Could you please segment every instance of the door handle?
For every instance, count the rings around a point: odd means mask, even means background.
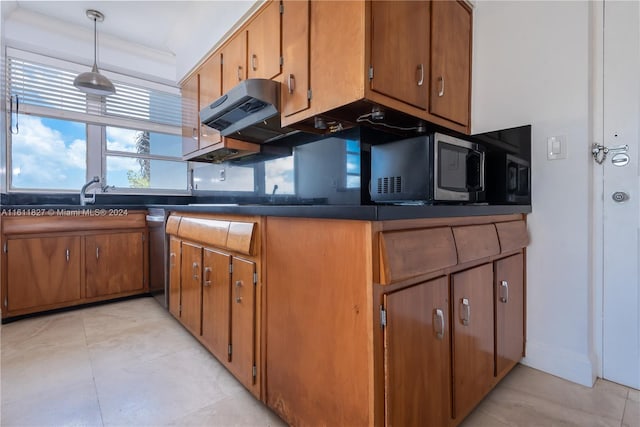
[[[242,66],[238,66],[237,71],[237,73],[238,81],[242,81]]]
[[[442,340],[444,336],[444,315],[442,309],[434,309],[433,316],[433,325],[434,331],[438,340]]]
[[[68,249],[66,249],[66,261],[69,262],[70,260],[70,250]]]
[[[620,192],[614,192],[612,195],[612,199],[617,203],[622,203],[627,201],[630,197],[628,193],[619,191]]]
[[[175,267],[175,263],[176,255],[175,253],[171,253],[170,256],[170,268],[174,268]]]
[[[423,64],[419,64],[417,67],[418,75],[417,84],[418,86],[422,86],[424,82],[424,66]]]
[[[210,286],[211,284],[211,274],[212,270],[211,267],[206,267],[204,270],[204,286]]]
[[[235,302],[239,304],[242,300],[242,296],[240,294],[240,289],[242,285],[242,281],[239,280],[235,282],[235,294],[236,294],[235,298]]]
[[[99,248],[100,247],[96,246],[96,260],[100,259],[99,258]]]
[[[288,93],[291,94],[294,92],[295,88],[295,78],[293,74],[289,74],[287,79],[287,83]]]
[[[257,56],[256,54],[252,54],[251,61],[251,66],[253,71],[256,71],[257,69]]]
[[[438,79],[439,84],[440,88],[438,93],[438,97],[443,97],[445,92],[445,80],[443,76],[439,76]]]
[[[461,298],[461,311],[460,315],[461,317],[461,321],[464,326],[468,326],[470,322],[470,303],[469,299],[465,298]]]
[[[508,286],[508,282],[506,281],[501,281],[500,283],[499,296],[500,302],[504,303],[508,303],[508,290],[509,292]]]
[[[197,262],[194,262],[192,266],[193,272],[193,278],[194,280],[198,280],[199,276],[198,274],[199,270],[199,266]]]

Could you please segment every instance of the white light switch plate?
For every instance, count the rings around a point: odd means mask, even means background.
[[[558,136],[551,136],[547,138],[547,156],[548,160],[567,159],[567,144],[565,135],[560,135]]]

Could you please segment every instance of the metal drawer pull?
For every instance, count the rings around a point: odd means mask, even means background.
[[[293,74],[289,74],[287,80],[288,93],[291,94],[294,92],[295,88],[295,78]]]
[[[99,247],[96,247],[96,258],[98,261],[99,257]]]
[[[242,66],[238,66],[237,73],[238,81],[242,81]]]
[[[509,292],[508,286],[508,282],[506,281],[501,281],[500,284],[500,302],[504,303],[508,303],[508,290]]]
[[[174,268],[175,267],[175,263],[176,255],[175,253],[171,253],[170,256],[170,268]]]
[[[252,70],[255,71],[257,70],[257,56],[256,54],[252,54],[251,61]]]
[[[443,76],[439,76],[438,78],[439,86],[440,84],[440,89],[438,93],[439,98],[440,97],[444,96],[445,90],[445,80]]]
[[[242,285],[242,281],[239,280],[235,282],[235,291],[236,295],[235,299],[236,303],[240,303],[242,300],[242,298],[240,294],[240,289]]]
[[[211,284],[211,274],[212,270],[210,267],[206,267],[204,270],[204,286],[210,286]]]
[[[424,82],[424,66],[423,64],[419,64],[417,68],[417,69],[419,73],[419,77],[417,83],[418,86],[422,86]]]
[[[438,340],[442,340],[444,336],[444,315],[442,309],[435,309],[433,313],[433,325],[435,333]]]
[[[197,140],[198,138],[198,129],[194,127],[193,129],[192,127],[192,139]]]
[[[198,280],[199,276],[198,274],[199,266],[197,262],[194,262],[192,266],[193,270],[193,278],[194,280]]]
[[[70,250],[68,249],[66,249],[66,261],[69,262],[70,260]]]
[[[461,320],[463,325],[468,326],[470,322],[470,303],[468,299],[466,298],[462,298],[461,301]]]

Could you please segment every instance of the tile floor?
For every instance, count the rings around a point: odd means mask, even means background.
[[[150,297],[24,320],[1,326],[1,425],[8,426],[284,426],[283,422],[254,398],[193,338],[163,309]],[[462,425],[466,427],[537,426],[619,426],[640,427],[640,393],[607,381],[598,381],[594,388],[583,387],[519,365],[482,403]]]

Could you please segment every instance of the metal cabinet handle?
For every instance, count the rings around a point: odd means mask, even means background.
[[[69,262],[70,260],[70,250],[68,249],[66,249],[66,261]]]
[[[442,340],[444,336],[444,315],[442,309],[434,309],[433,316],[433,325],[434,331],[438,340]]]
[[[257,69],[257,56],[256,54],[252,54],[251,61],[251,66],[253,71],[256,71]]]
[[[192,127],[192,139],[197,140],[198,138],[198,129],[194,127],[193,129]]]
[[[288,93],[291,94],[294,92],[295,88],[295,78],[293,74],[289,74],[287,80]]]
[[[501,281],[500,283],[499,296],[500,302],[504,303],[508,303],[508,282],[506,281]]]
[[[438,94],[439,97],[443,97],[445,92],[445,80],[443,76],[439,76],[438,79],[439,84],[440,88]]]
[[[198,280],[199,276],[198,274],[199,270],[199,266],[197,262],[194,262],[192,266],[193,272],[193,278],[194,280]]]
[[[99,257],[99,247],[96,247],[96,258],[98,261]]]
[[[242,66],[238,66],[237,71],[237,75],[238,81],[242,81]]]
[[[176,255],[175,253],[171,253],[170,256],[170,268],[174,268],[175,266]]]
[[[239,280],[235,282],[235,295],[236,293],[235,301],[236,303],[240,303],[242,301],[242,297],[240,294],[240,289],[242,285],[242,282],[243,281]]]
[[[211,284],[211,276],[212,268],[210,267],[206,267],[204,270],[204,286],[210,286]]]
[[[463,325],[468,326],[470,321],[470,304],[469,299],[465,298],[461,298],[461,320]]]
[[[419,64],[417,67],[417,71],[419,72],[419,76],[417,82],[417,84],[418,86],[422,86],[424,82],[424,66],[423,64]]]

